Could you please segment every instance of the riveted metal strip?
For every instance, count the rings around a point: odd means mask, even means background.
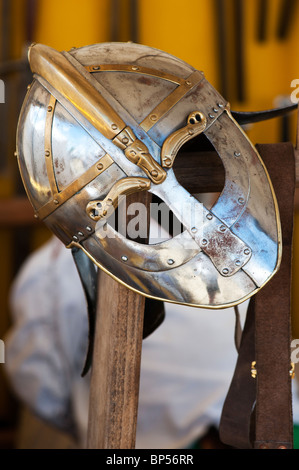
[[[44,219],[53,212],[64,203],[72,197],[79,191],[81,190],[98,176],[111,166],[114,161],[108,154],[106,154],[92,166],[83,174],[76,180],[68,185],[68,186],[59,192],[56,191],[53,195],[53,199],[40,208],[37,212],[37,214],[40,219]]]
[[[195,71],[174,90],[152,110],[150,114],[140,123],[140,127],[147,132],[167,113],[170,109],[182,99],[182,97],[192,90],[204,77],[203,72]]]
[[[88,72],[93,73],[105,71],[106,72],[131,72],[139,74],[152,76],[166,80],[179,85],[183,84],[186,80],[176,76],[162,71],[141,66],[137,65],[119,64],[101,64],[99,65],[93,65],[85,66],[85,68]]]
[[[119,64],[102,64],[96,65],[85,66],[85,68],[88,72],[92,73],[104,71],[128,72],[132,72],[140,74],[154,76],[179,85],[178,87],[156,106],[146,118],[140,123],[140,127],[146,132],[152,128],[178,101],[204,78],[204,74],[199,71],[195,71],[186,78],[187,79],[180,78],[174,75],[157,70],[145,67],[135,65]]]
[[[53,164],[52,147],[52,127],[54,115],[56,100],[54,96],[50,94],[50,99],[49,101],[45,123],[45,154],[46,168],[49,181],[50,187],[52,194],[56,193],[58,192],[58,188],[55,176],[54,168]]]

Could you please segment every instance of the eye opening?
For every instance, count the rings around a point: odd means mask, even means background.
[[[221,159],[213,146],[206,136],[202,133],[184,144],[179,150],[174,161],[173,168],[178,183],[183,186],[186,190],[203,203],[207,209],[211,209],[218,199],[225,185],[225,170]]]

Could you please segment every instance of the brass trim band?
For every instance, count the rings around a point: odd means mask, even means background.
[[[95,73],[104,71],[111,72],[130,72],[139,74],[152,76],[163,79],[169,81],[178,85],[182,85],[186,80],[165,72],[150,68],[137,65],[117,64],[101,64],[95,65],[84,66],[87,71],[91,73]]]
[[[40,219],[44,219],[57,209],[60,206],[72,197],[79,191],[92,181],[99,175],[102,173],[114,163],[114,160],[107,154],[106,154],[100,159],[91,167],[76,180],[68,185],[67,187],[59,192],[54,193],[52,200],[47,203],[38,210],[37,214]]]
[[[45,156],[46,168],[49,181],[50,187],[52,194],[58,193],[58,188],[55,176],[53,159],[52,150],[52,123],[53,125],[54,112],[56,104],[56,100],[54,96],[50,95],[49,103],[48,105],[45,123]]]
[[[176,84],[178,85],[166,98],[159,103],[143,121],[139,124],[142,129],[147,132],[149,130],[186,94],[204,78],[204,74],[197,70],[193,72],[185,79],[154,69],[135,65],[119,64],[101,64],[97,65],[84,66],[89,73],[104,72],[124,72],[135,73],[157,77]]]
[[[148,132],[161,118],[191,90],[198,85],[203,78],[203,74],[199,71],[195,71],[179,86],[174,90],[152,110],[150,114],[140,123],[140,127],[145,131]]]

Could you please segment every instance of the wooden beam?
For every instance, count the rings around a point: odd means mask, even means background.
[[[175,160],[174,169],[175,174],[180,184],[191,193],[199,193],[220,192],[223,188],[225,180],[225,171],[220,158],[216,152],[212,151],[206,151],[204,152],[198,152],[180,153],[178,158]],[[34,225],[41,222],[34,218],[34,211],[26,195],[9,199],[0,200],[0,228],[7,227],[17,227]],[[297,187],[295,199],[295,209],[299,210],[299,162],[296,161],[296,185]]]
[[[87,448],[92,449],[135,449],[135,444],[138,406],[141,356],[143,333],[145,298],[124,286],[105,273],[101,271],[98,282],[98,300],[91,376]],[[151,198],[149,192],[131,194],[128,202],[141,202],[149,206]]]
[[[92,368],[90,394],[90,404],[88,434],[88,441],[87,448],[92,449],[134,449],[135,445],[139,389],[141,352],[143,327],[144,297],[130,290],[126,287],[118,283],[105,273],[101,272],[99,277],[98,288],[98,295],[99,301],[97,315]]]

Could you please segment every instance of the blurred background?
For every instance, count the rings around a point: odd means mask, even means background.
[[[208,80],[231,104],[231,109],[249,111],[267,109],[289,103],[291,94],[295,90],[290,86],[293,80],[299,79],[299,2],[290,0],[193,0],[186,2],[178,0],[74,0],[0,0],[0,78],[4,84],[4,102],[0,101],[0,339],[4,337],[11,321],[8,300],[10,286],[24,259],[50,237],[48,230],[40,223],[35,220],[21,183],[14,153],[16,129],[19,112],[26,90],[32,79],[27,62],[27,51],[29,43],[40,42],[62,51],[99,42],[122,41],[133,41],[163,50],[176,56],[204,72]],[[19,404],[11,391],[0,363],[0,448],[14,447],[19,419]],[[293,112],[290,116],[248,126],[246,130],[253,143],[272,143],[290,140],[295,146],[297,114]],[[294,257],[293,272],[292,318],[293,338],[299,338],[299,290],[297,286],[299,279],[299,199],[296,194],[295,209]]]

